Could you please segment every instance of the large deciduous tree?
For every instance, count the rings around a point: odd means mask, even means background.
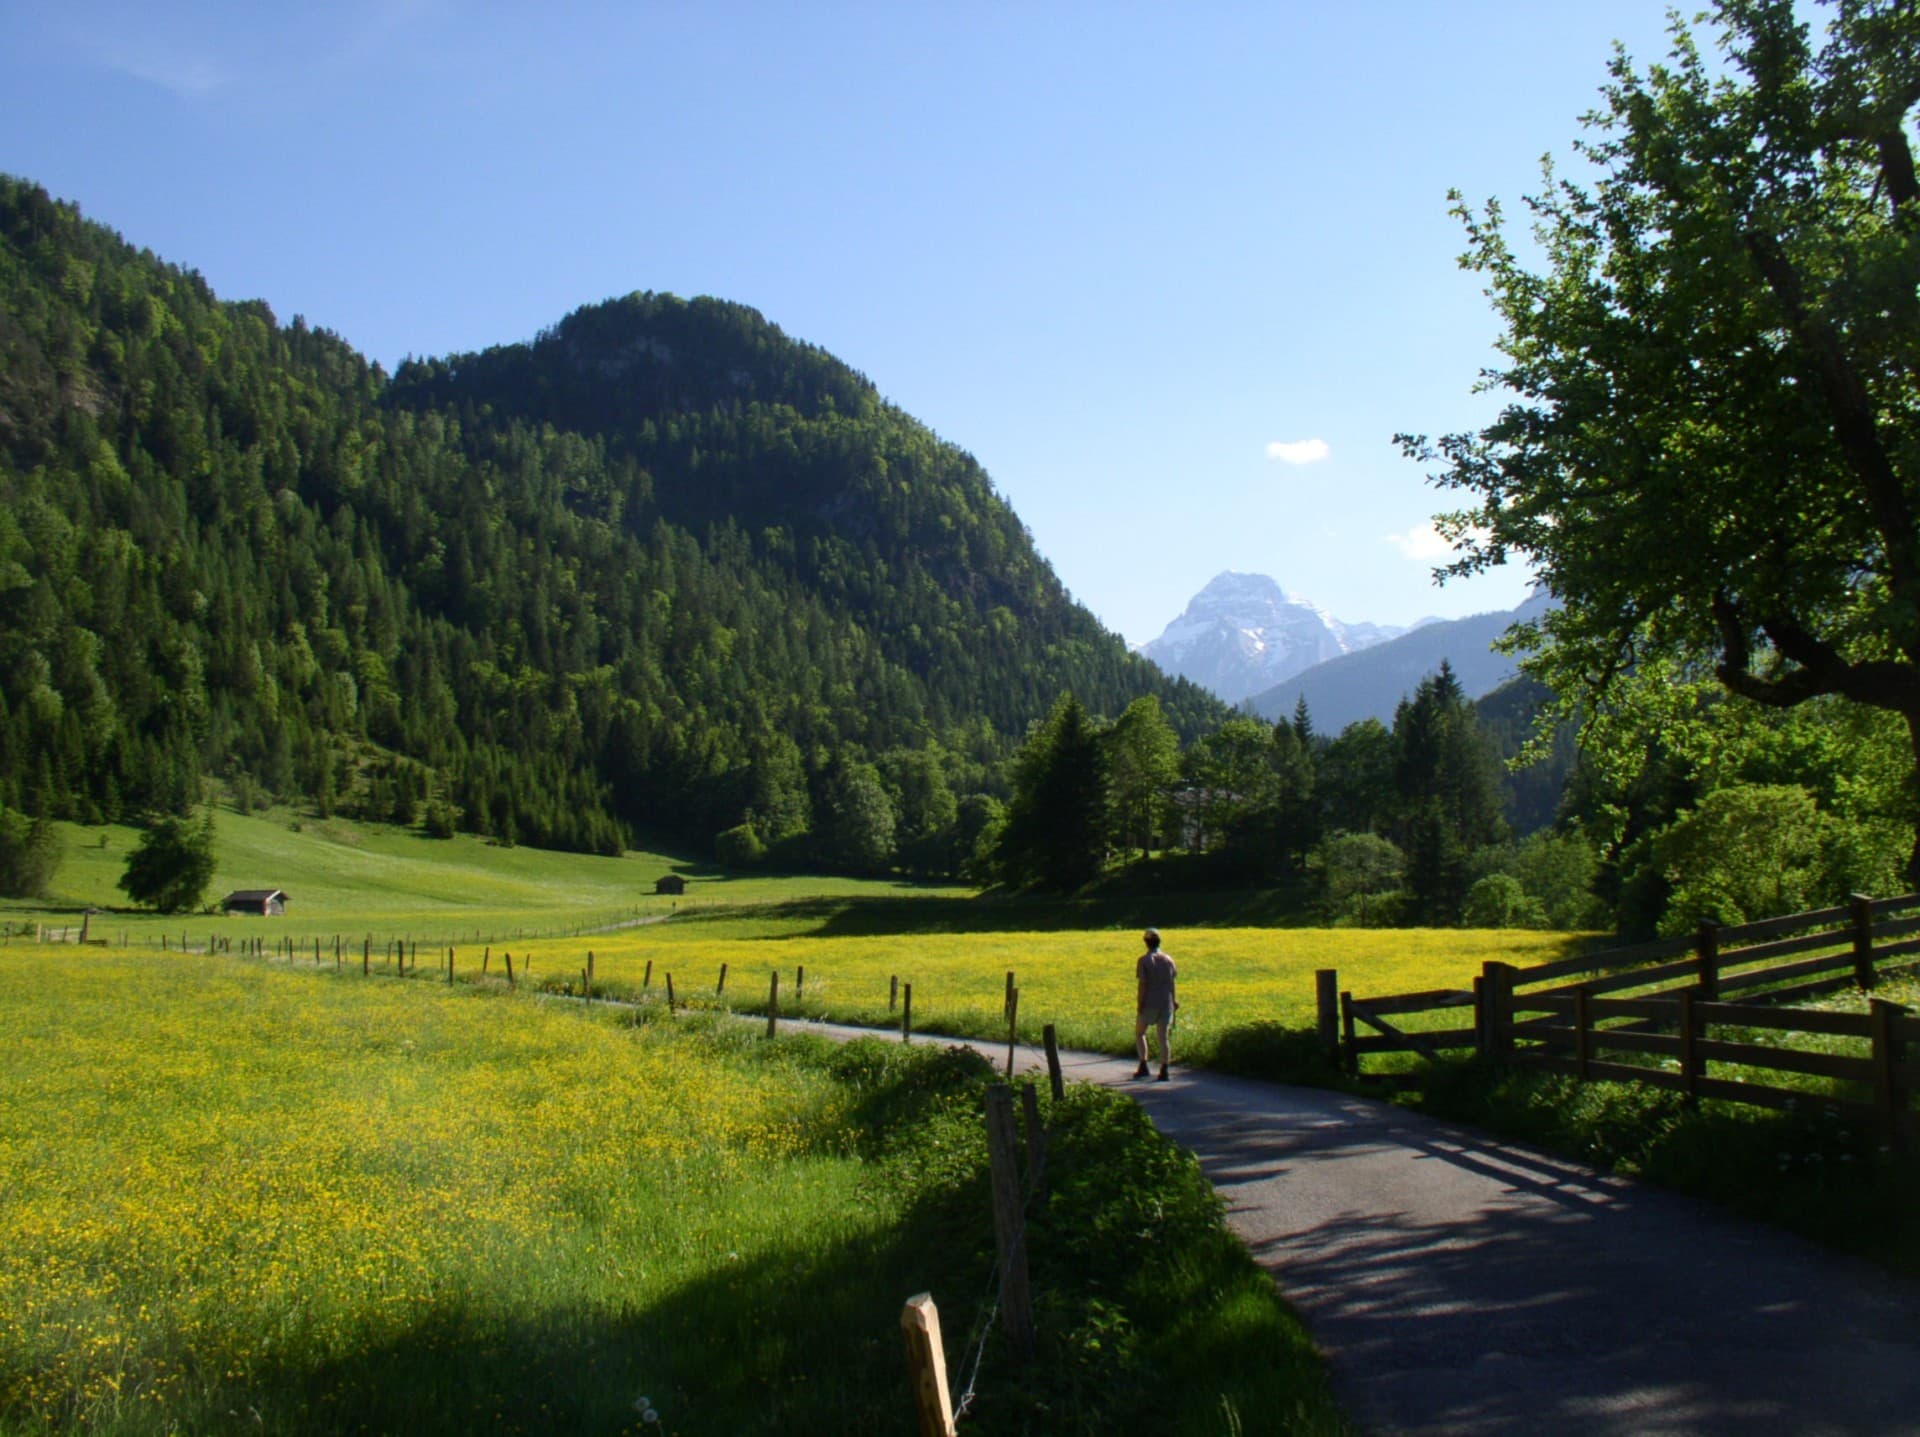
[[[1920,757],[1920,186],[1913,151],[1920,92],[1920,7],[1911,0],[1840,0],[1815,12],[1817,37],[1789,0],[1719,0],[1714,13],[1725,63],[1713,64],[1678,23],[1670,62],[1640,70],[1620,52],[1579,152],[1591,173],[1577,180],[1548,173],[1546,192],[1528,201],[1543,259],[1535,266],[1512,247],[1497,202],[1478,212],[1456,203],[1470,242],[1462,264],[1484,275],[1503,326],[1503,362],[1485,381],[1511,398],[1486,429],[1437,441],[1401,436],[1407,452],[1443,464],[1435,482],[1475,496],[1441,525],[1462,546],[1458,574],[1528,555],[1565,606],[1521,636],[1532,668],[1585,717],[1604,710],[1616,679],[1654,662],[1709,673],[1742,699],[1785,708],[1825,694],[1901,714]],[[1908,874],[1920,884],[1920,838]]]

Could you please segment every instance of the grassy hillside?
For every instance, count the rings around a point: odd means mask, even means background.
[[[680,855],[635,851],[611,858],[491,844],[468,834],[438,841],[387,825],[220,811],[216,820],[216,870],[209,901],[240,888],[280,887],[292,896],[286,918],[267,921],[197,915],[162,918],[129,909],[117,883],[139,834],[132,828],[60,826],[65,855],[48,901],[0,900],[0,923],[77,925],[85,907],[113,910],[94,918],[94,937],[190,933],[198,946],[210,930],[235,938],[410,936],[424,941],[498,941],[525,935],[584,931],[721,904],[744,905],[812,898],[845,900],[871,896],[950,899],[971,890],[814,875],[796,877],[731,875]],[[672,870],[688,877],[688,895],[677,900],[653,895],[655,880]]]

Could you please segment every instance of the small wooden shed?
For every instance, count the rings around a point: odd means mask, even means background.
[[[655,891],[656,895],[684,895],[686,888],[686,880],[681,875],[670,873],[656,880]]]
[[[238,890],[227,895],[222,904],[223,910],[230,915],[236,913],[263,916],[285,916],[285,904],[290,900],[285,890],[270,889]]]

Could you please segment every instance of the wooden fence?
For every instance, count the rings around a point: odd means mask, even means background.
[[[1321,1039],[1347,1070],[1359,1075],[1368,1054],[1411,1052],[1430,1059],[1463,1050],[1572,1073],[1584,1079],[1631,1079],[1688,1093],[1772,1106],[1820,1107],[1849,1120],[1871,1120],[1896,1140],[1920,1135],[1909,1097],[1920,1090],[1920,1065],[1906,1059],[1906,1044],[1920,1042],[1920,1021],[1895,1004],[1874,1000],[1869,1013],[1840,1013],[1792,1006],[1809,998],[1850,988],[1872,990],[1882,969],[1920,954],[1920,893],[1880,900],[1857,895],[1846,905],[1731,927],[1704,925],[1692,936],[1598,951],[1523,969],[1490,961],[1471,988],[1368,997],[1338,991],[1337,974],[1323,969],[1319,977]],[[1754,1071],[1808,1075],[1844,1085],[1833,1097],[1758,1081]],[[1787,1033],[1841,1039],[1854,1053],[1808,1051],[1782,1041]]]

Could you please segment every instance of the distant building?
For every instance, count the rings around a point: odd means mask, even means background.
[[[686,879],[678,874],[670,874],[657,879],[654,892],[658,895],[669,895],[678,896],[684,894],[686,887]]]
[[[285,906],[289,899],[285,891],[275,889],[271,890],[241,890],[230,893],[221,903],[225,912],[265,916],[285,916]]]

